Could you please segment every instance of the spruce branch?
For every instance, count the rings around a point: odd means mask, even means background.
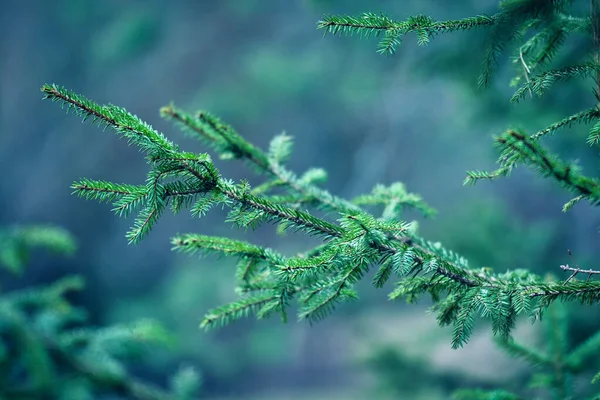
[[[498,178],[503,177],[509,175],[513,168],[515,164],[510,164],[509,166],[503,167],[491,172],[481,171],[466,171],[467,176],[463,182],[463,185],[468,186],[466,185],[474,186],[478,181],[483,180],[487,180],[492,181]]]
[[[576,347],[566,356],[565,363],[569,369],[575,372],[581,371],[584,367],[584,363],[591,358],[596,356],[598,351],[600,348],[600,332],[596,332]]]
[[[161,108],[161,116],[173,120],[187,132],[191,133],[194,138],[198,138],[218,151],[228,154],[234,158],[247,159],[260,170],[264,171],[269,169],[269,159],[263,152],[246,140],[241,137],[232,127],[224,123],[218,118],[204,111],[197,113],[195,118],[179,109],[172,105]]]
[[[201,188],[195,189],[189,183],[190,189],[183,192],[194,195],[197,189],[198,194],[217,193],[228,199],[234,211],[233,221],[246,225],[256,219],[244,220],[244,209],[252,209],[259,213],[257,217],[284,222],[289,226],[331,239],[342,238],[345,233],[343,228],[301,211],[278,204],[274,204],[268,200],[251,194],[245,185],[235,185],[221,178],[207,155],[196,155],[189,153],[182,153],[162,136],[131,117],[124,117],[121,121],[110,117],[110,109],[52,86],[43,88],[54,96],[78,109],[81,114],[91,113],[106,126],[112,127],[119,133],[124,132],[128,133],[142,131],[134,134],[136,139],[140,135],[155,139],[149,144],[143,141],[136,142],[150,154],[149,161],[155,169],[151,170],[146,187],[149,192],[148,196],[128,237],[133,243],[147,233],[158,219],[168,200],[168,195],[181,194],[182,192],[164,190],[165,186],[159,183],[163,176],[176,176],[180,173],[185,175],[187,179],[193,179]],[[342,294],[346,295],[346,280],[355,281],[374,260],[371,255],[345,271],[337,281],[324,287],[338,287],[321,306],[315,307],[313,311],[325,309],[325,304]],[[475,285],[474,281],[464,277],[474,275],[462,267],[453,265],[446,261],[437,268],[437,272],[462,284]],[[102,182],[95,182],[95,186],[90,187],[90,181],[84,186],[79,187],[85,193],[92,192],[94,196],[113,196],[127,192],[131,193],[136,187],[112,187]],[[375,241],[368,245],[385,252],[396,252],[396,249],[384,243]],[[423,247],[418,247],[419,251],[430,256],[436,253]],[[395,237],[393,239],[412,243],[416,246],[411,238]],[[210,118],[212,130],[219,125],[215,119]],[[225,129],[226,133],[236,138],[231,129]],[[118,110],[123,115],[128,114],[123,109]],[[129,126],[127,122],[135,122],[134,126]],[[323,288],[314,293],[324,293]],[[145,130],[134,128],[143,126]],[[254,160],[263,159],[255,156]]]
[[[44,337],[43,341],[46,348],[58,354],[61,359],[82,376],[88,379],[96,385],[100,387],[106,387],[118,394],[131,398],[142,400],[175,400],[179,398],[164,390],[151,384],[136,379],[132,376],[128,374],[108,374],[100,369],[92,362],[83,357],[74,356],[71,351],[49,337]],[[35,392],[44,392],[44,388],[34,389]]]
[[[325,34],[329,33],[335,35],[356,35],[367,38],[374,35],[379,36],[383,34],[383,38],[379,41],[377,52],[386,55],[391,55],[402,42],[402,37],[409,33],[414,32],[417,37],[417,41],[419,45],[427,44],[434,35],[441,33],[470,29],[494,24],[494,17],[482,16],[471,17],[458,20],[436,21],[429,17],[422,15],[413,16],[405,21],[397,22],[382,14],[364,13],[361,17],[341,16],[327,16],[317,24],[318,29],[323,29]]]
[[[533,348],[521,344],[511,339],[506,339],[504,340],[496,340],[496,344],[503,350],[513,357],[523,359],[533,366],[551,366],[553,361],[552,358]]]
[[[154,130],[148,125],[127,112],[123,109],[112,105],[100,106],[95,103],[64,88],[53,85],[44,85],[41,90],[45,95],[45,99],[58,102],[67,107],[67,112],[72,111],[77,115],[83,118],[83,122],[91,118],[93,123],[97,124],[102,127],[110,127],[114,129],[118,135],[122,135],[129,140],[131,144],[135,144],[142,150],[152,156],[159,155],[154,151],[161,150],[174,153],[177,149],[165,137]]]
[[[536,298],[541,299],[541,303],[546,306],[558,299],[566,301],[577,301],[583,304],[593,304],[600,300],[600,283],[596,282],[572,281],[561,283],[554,282],[550,283],[542,283],[531,286],[527,286],[523,287],[524,293],[531,298]]]
[[[391,272],[405,278],[391,297],[405,296],[413,298],[426,291],[436,299],[443,290],[452,292],[463,303],[457,302],[454,345],[461,345],[469,338],[472,313],[465,311],[476,304],[465,304],[465,292],[492,305],[482,316],[492,318],[494,332],[506,336],[512,327],[515,313],[509,300],[513,292],[533,289],[523,286],[522,278],[514,275],[497,276],[486,270],[470,270],[462,258],[411,233],[408,225],[391,221],[377,220],[364,212],[352,210],[342,214],[337,225],[300,210],[272,202],[268,198],[254,195],[246,183],[235,184],[221,177],[208,155],[182,152],[164,137],[122,109],[99,105],[52,85],[43,89],[70,106],[81,116],[91,114],[104,125],[129,138],[146,152],[151,168],[145,186],[114,185],[106,182],[88,180],[74,186],[85,196],[98,199],[123,201],[126,196],[136,195],[135,199],[128,199],[123,207],[139,206],[141,210],[128,237],[134,243],[150,230],[172,198],[180,198],[175,210],[189,204],[197,214],[203,214],[212,203],[221,202],[231,208],[229,220],[241,226],[250,226],[261,220],[281,222],[287,228],[292,228],[322,237],[326,245],[313,257],[290,259],[270,254],[264,249],[240,242],[202,236],[185,236],[174,239],[174,245],[182,250],[235,254],[243,260],[237,275],[242,277],[242,292],[250,296],[210,312],[202,325],[206,327],[220,325],[253,312],[263,317],[278,309],[285,316],[285,306],[294,295],[300,293],[300,318],[312,321],[323,318],[339,301],[356,298],[352,285],[362,278],[370,266],[390,263],[376,280],[380,285]],[[270,158],[251,145],[242,143],[243,139],[215,118],[211,117],[201,120],[213,144],[226,143],[227,149],[277,176]],[[407,195],[396,187],[390,192],[383,188],[372,197],[362,198],[365,202],[389,202],[394,196]],[[535,286],[535,296],[549,300],[567,295],[564,287],[557,293]],[[426,276],[439,285],[410,285],[417,276]],[[265,261],[262,275],[256,271],[257,260]],[[286,144],[276,143],[273,147],[284,153]],[[120,115],[118,119],[112,117],[115,108]],[[191,198],[181,196],[201,197],[194,204]],[[576,290],[570,295],[577,297],[581,293]],[[525,312],[527,308],[521,305],[518,311]],[[175,179],[165,183],[164,178]],[[182,121],[192,121],[182,117]]]
[[[314,321],[324,318],[340,302],[357,298],[353,285],[361,279],[372,266],[379,266],[372,283],[380,287],[394,274],[401,279],[390,296],[391,300],[401,297],[413,302],[424,293],[432,295],[440,324],[454,324],[453,347],[462,346],[469,338],[476,315],[491,319],[493,334],[507,338],[517,315],[540,309],[559,299],[589,303],[597,301],[599,296],[595,283],[568,282],[557,284],[543,282],[534,275],[517,270],[495,275],[490,269],[471,270],[463,258],[418,236],[409,224],[397,222],[402,207],[412,206],[426,213],[431,211],[418,196],[407,193],[402,185],[377,186],[371,194],[358,197],[353,203],[334,197],[312,184],[323,174],[315,169],[298,178],[282,166],[290,153],[292,142],[286,134],[273,139],[268,154],[248,142],[223,122],[207,113],[192,117],[171,106],[162,109],[163,116],[174,120],[222,155],[245,160],[271,179],[254,191],[246,182],[235,184],[221,176],[208,155],[182,152],[162,135],[124,110],[113,106],[101,106],[56,86],[45,86],[48,97],[66,104],[80,116],[93,118],[103,127],[110,127],[142,149],[151,167],[145,185],[116,185],[109,182],[84,180],[75,184],[74,189],[84,197],[113,202],[115,212],[122,214],[141,209],[128,238],[134,243],[148,232],[170,203],[173,212],[189,207],[194,215],[202,215],[218,202],[230,208],[228,220],[241,227],[249,227],[265,221],[278,222],[285,229],[291,228],[322,237],[323,243],[303,256],[285,257],[270,250],[241,241],[190,234],[173,238],[174,247],[182,251],[235,255],[240,259],[236,273],[242,299],[209,312],[202,323],[204,327],[219,326],[254,312],[260,319],[278,310],[284,319],[288,302],[297,295],[300,305],[299,318]],[[544,175],[554,177],[581,196],[596,202],[597,183],[574,172],[574,168],[550,155],[536,143],[517,132],[510,131],[498,139],[501,150],[501,168],[493,174],[473,173],[472,179],[505,175],[518,163],[533,165]],[[312,202],[339,213],[339,219],[333,223],[298,209],[298,205]],[[384,218],[377,219],[362,210],[358,205],[384,205]],[[286,196],[268,196],[263,194],[281,186],[290,192]],[[591,112],[565,122],[561,126],[596,115]],[[427,35],[417,32],[424,41]]]
[[[105,126],[113,127],[117,133],[125,133],[133,137],[138,145],[149,153],[149,161],[155,168],[150,173],[146,187],[150,191],[147,203],[140,213],[135,225],[128,235],[130,242],[135,242],[147,233],[166,205],[169,196],[208,193],[214,191],[223,195],[240,208],[249,207],[261,212],[269,219],[277,219],[286,221],[299,228],[318,235],[338,236],[342,233],[337,226],[315,217],[306,212],[272,203],[265,199],[251,194],[243,186],[235,185],[223,179],[213,165],[208,155],[202,154],[182,153],[163,136],[122,109],[111,106],[100,106],[84,98],[53,85],[42,87],[50,99],[57,99],[68,104],[82,115],[92,115]],[[92,198],[112,199],[115,195],[131,193],[134,187],[116,186],[99,181],[88,181],[83,184],[75,184],[76,190]],[[166,191],[165,186],[159,183],[162,178],[182,173],[186,178],[195,178],[197,187],[184,192]],[[118,110],[121,120],[110,117],[114,109]],[[152,139],[150,143],[140,139],[141,136]],[[211,118],[213,125],[217,126],[216,120]]]

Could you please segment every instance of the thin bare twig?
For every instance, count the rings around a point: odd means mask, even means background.
[[[522,64],[524,68],[524,75],[528,83],[530,82],[529,75],[531,72],[524,59],[522,49],[519,50],[520,55],[520,59]],[[530,96],[533,97],[533,95],[531,87],[529,89]]]
[[[600,271],[594,270],[588,269],[590,270],[585,270],[581,269],[577,263],[576,264],[573,256],[570,250],[568,250],[569,255],[570,255],[574,262],[576,266],[576,268],[571,267],[567,264],[568,265],[561,265],[560,268],[564,271],[572,271],[572,273],[567,279],[564,283],[567,283],[579,273],[589,274],[588,275],[588,280],[590,279],[592,275],[596,274],[600,274]]]

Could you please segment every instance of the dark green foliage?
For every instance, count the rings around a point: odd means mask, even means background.
[[[117,395],[123,398],[146,399],[194,399],[200,382],[198,376],[190,367],[183,368],[173,377],[171,391],[166,391],[138,380],[127,371],[125,361],[142,358],[152,345],[171,346],[172,337],[156,322],[149,320],[136,321],[128,324],[97,328],[85,325],[87,317],[85,311],[72,305],[67,298],[69,293],[83,288],[83,280],[76,275],[62,279],[48,286],[29,288],[3,293],[0,298],[0,399],[37,399],[41,398],[72,399],[91,399],[103,395]],[[74,239],[60,228],[28,226],[3,229],[3,254],[19,255],[14,257],[5,256],[0,260],[3,267],[13,270],[18,266],[20,272],[30,248],[40,246],[56,251],[69,254],[75,250]]]
[[[301,255],[287,256],[270,249],[235,240],[191,234],[176,236],[171,243],[179,251],[233,255],[239,259],[236,275],[240,299],[208,312],[200,326],[221,326],[252,313],[262,318],[277,312],[285,321],[290,302],[298,302],[298,318],[312,322],[326,317],[339,303],[356,299],[355,284],[376,267],[372,283],[379,288],[392,278],[398,281],[389,299],[405,298],[410,303],[427,293],[433,301],[439,325],[453,325],[452,346],[456,348],[464,345],[470,338],[475,323],[480,317],[489,320],[494,334],[506,344],[519,314],[539,318],[553,302],[569,300],[589,305],[600,301],[600,281],[575,279],[577,273],[593,275],[577,268],[566,269],[575,273],[565,281],[547,281],[525,270],[508,265],[497,266],[505,273],[495,273],[491,268],[474,268],[462,257],[420,236],[414,223],[405,220],[404,209],[412,207],[427,216],[434,213],[419,196],[408,193],[402,184],[378,185],[372,192],[349,201],[333,195],[318,186],[326,175],[320,170],[310,170],[299,177],[284,166],[293,148],[292,139],[283,133],[273,139],[267,152],[247,141],[230,126],[205,111],[190,115],[172,105],[163,108],[160,113],[212,149],[222,160],[241,159],[266,180],[253,188],[245,181],[237,183],[222,177],[209,155],[184,152],[158,132],[121,108],[112,105],[102,106],[57,85],[42,87],[45,96],[103,127],[112,129],[146,154],[149,170],[146,182],[140,185],[122,185],[85,179],[73,185],[75,192],[82,197],[112,202],[117,215],[138,214],[127,237],[130,242],[136,242],[146,235],[168,207],[175,213],[187,208],[194,217],[202,216],[217,204],[229,209],[227,221],[241,228],[255,227],[266,222],[276,222],[282,231],[291,229],[317,237],[322,243]],[[599,71],[596,55],[600,49],[594,48],[595,61],[577,60],[569,67],[552,68],[552,63],[569,34],[593,35],[600,43],[600,35],[587,18],[571,14],[571,1],[512,0],[501,2],[499,11],[493,15],[438,22],[424,16],[416,16],[398,23],[386,16],[368,13],[359,17],[335,16],[326,18],[317,25],[327,33],[383,36],[377,51],[392,55],[406,33],[414,32],[419,44],[427,44],[435,34],[483,27],[488,31],[488,43],[482,54],[483,66],[479,81],[482,86],[488,86],[501,56],[511,52],[518,68],[513,84],[520,85],[512,100],[517,100],[529,95],[543,95],[555,82],[592,77]],[[591,103],[588,109],[553,124],[530,136],[516,129],[509,129],[495,139],[500,155],[500,168],[492,172],[469,172],[465,184],[508,175],[518,164],[530,167],[542,177],[551,178],[576,197],[564,206],[566,210],[580,200],[588,200],[594,207],[600,203],[600,181],[583,175],[574,162],[565,161],[542,146],[541,139],[575,123],[594,124],[587,142],[598,143],[598,108]],[[456,398],[515,399],[509,393],[468,391]],[[378,219],[367,208],[380,205],[384,211]]]

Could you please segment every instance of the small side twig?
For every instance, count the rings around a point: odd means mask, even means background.
[[[567,283],[579,273],[589,274],[587,280],[588,282],[592,275],[596,274],[600,274],[600,271],[596,270],[589,269],[587,270],[581,269],[575,262],[576,268],[571,267],[567,264],[568,265],[561,265],[560,268],[564,271],[571,271],[572,273],[565,281],[564,283]],[[568,250],[569,255],[574,259],[572,254],[570,250]]]

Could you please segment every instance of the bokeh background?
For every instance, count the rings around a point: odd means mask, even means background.
[[[361,286],[361,301],[339,307],[331,317],[315,325],[292,322],[244,320],[218,331],[204,332],[197,327],[205,311],[234,298],[232,261],[225,259],[198,259],[170,252],[169,238],[176,233],[194,232],[243,238],[290,253],[301,251],[313,242],[299,235],[277,236],[272,226],[242,233],[222,222],[225,214],[217,209],[198,221],[185,214],[165,217],[139,245],[128,245],[124,235],[132,221],[113,216],[108,205],[84,201],[71,194],[70,183],[82,177],[128,183],[143,183],[147,167],[139,152],[114,136],[61,111],[56,105],[41,101],[40,86],[56,82],[99,102],[121,105],[148,122],[188,151],[204,150],[159,116],[158,109],[172,101],[188,111],[205,109],[221,117],[251,141],[264,148],[272,136],[284,130],[295,137],[295,151],[289,166],[298,173],[316,165],[329,171],[328,190],[347,199],[369,191],[375,184],[401,181],[439,211],[436,217],[424,220],[407,213],[406,219],[419,219],[421,234],[465,255],[474,267],[489,266],[501,271],[523,267],[560,276],[559,264],[572,263],[566,251],[570,248],[580,265],[593,267],[598,255],[599,215],[584,203],[565,214],[560,209],[570,197],[553,182],[537,179],[533,173],[521,169],[505,180],[463,188],[466,169],[493,169],[496,156],[491,137],[509,127],[520,127],[531,133],[594,102],[588,81],[559,87],[543,99],[528,100],[518,106],[510,105],[512,61],[505,57],[493,86],[481,91],[476,84],[485,39],[481,31],[455,33],[437,37],[428,47],[419,47],[409,37],[393,58],[376,55],[376,41],[322,36],[315,24],[323,15],[383,12],[399,20],[421,12],[440,20],[494,12],[496,1],[382,0],[260,0],[178,1],[0,0],[0,224],[50,223],[65,227],[79,239],[77,255],[67,260],[36,253],[26,275],[18,280],[2,274],[2,286],[7,289],[48,282],[66,274],[81,273],[89,284],[77,302],[90,309],[95,325],[150,317],[160,320],[174,333],[179,345],[167,352],[157,350],[151,362],[133,366],[137,375],[160,383],[183,362],[197,366],[204,378],[203,398],[212,399],[445,399],[456,387],[521,387],[532,371],[494,348],[489,327],[483,324],[465,349],[451,350],[448,330],[438,328],[425,300],[415,306],[385,300],[393,285],[375,291],[366,279]],[[597,154],[584,146],[585,127],[552,138],[551,144],[567,157],[576,158],[593,176],[599,168]],[[570,313],[573,343],[579,342],[598,328],[597,307],[576,307]],[[240,162],[217,161],[224,175],[238,180],[252,175]],[[517,336],[531,343],[540,342],[539,327],[524,320],[518,323]],[[574,46],[562,59],[575,56],[583,48]]]

